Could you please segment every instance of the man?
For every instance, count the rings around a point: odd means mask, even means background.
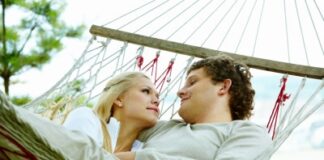
[[[257,159],[270,146],[272,142],[265,129],[253,123],[246,120],[251,116],[253,107],[253,98],[255,93],[250,82],[251,75],[246,65],[235,62],[233,59],[223,56],[212,57],[201,60],[193,64],[187,72],[186,82],[183,88],[178,91],[178,95],[181,100],[181,105],[179,113],[183,121],[172,120],[167,122],[160,122],[154,127],[142,133],[139,138],[144,144],[143,150],[132,152],[116,153],[117,157],[124,160],[128,159],[147,160],[157,159],[162,160],[166,159],[171,160],[175,159],[188,160],[198,159],[201,160],[209,160],[213,159],[222,160],[250,160]]]

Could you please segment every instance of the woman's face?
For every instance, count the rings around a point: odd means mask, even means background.
[[[134,84],[125,92],[120,96],[119,100],[121,101],[123,110],[124,119],[127,119],[127,123],[134,122],[144,128],[151,127],[157,123],[158,117],[160,113],[158,106],[159,106],[159,96],[154,84],[152,83],[150,79],[143,77],[139,77],[134,80]]]

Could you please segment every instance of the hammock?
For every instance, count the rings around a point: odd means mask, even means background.
[[[48,118],[59,125],[71,110],[79,106],[93,106],[108,79],[118,73],[131,70],[139,70],[149,74],[160,92],[161,104],[161,119],[179,118],[177,112],[179,106],[179,99],[174,94],[182,85],[187,67],[193,62],[202,58],[219,54],[226,54],[245,63],[252,68],[259,70],[263,70],[273,73],[281,73],[285,77],[291,77],[300,79],[300,84],[297,88],[284,103],[276,103],[277,107],[274,111],[273,125],[268,129],[273,135],[274,144],[264,153],[263,158],[271,157],[297,126],[324,104],[323,88],[324,84],[324,70],[323,66],[324,54],[323,48],[324,20],[317,1],[301,3],[280,2],[283,9],[280,17],[284,22],[282,26],[284,32],[277,40],[285,44],[280,54],[270,53],[262,54],[262,48],[268,48],[261,43],[273,30],[265,30],[269,22],[264,17],[269,9],[279,2],[252,1],[170,1],[166,0],[160,1],[153,0],[101,26],[95,25],[91,26],[90,31],[92,35],[83,53],[70,70],[49,90],[24,107],[33,112]],[[15,117],[15,113],[10,117],[2,110],[1,119],[0,136],[8,135],[12,138],[1,138],[1,148],[13,138],[11,148],[7,150],[0,150],[5,158],[16,154],[21,157],[33,155],[41,159],[42,154],[32,148],[36,148],[33,143],[23,141],[20,134],[12,132],[11,127],[24,123]],[[53,150],[48,156],[59,157],[64,157],[64,153],[52,149],[41,136],[34,133],[27,124],[27,130],[31,131],[30,135],[39,137],[39,142],[49,150]],[[298,99],[303,92],[306,81],[311,81],[312,92],[307,92],[307,97],[303,96],[303,100]],[[8,102],[2,96],[1,107],[8,106]],[[302,56],[305,61],[302,65],[294,57]],[[300,8],[304,9],[302,13],[308,19],[303,21]],[[285,61],[275,60],[279,57],[284,57]],[[296,40],[292,35],[298,35],[298,44]],[[287,22],[295,20],[294,26]],[[298,25],[297,33],[293,32]],[[294,16],[286,16],[294,12]],[[285,93],[279,94],[278,99]],[[306,36],[306,32],[311,34]]]

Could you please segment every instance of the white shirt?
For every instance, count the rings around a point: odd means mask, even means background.
[[[96,116],[92,109],[91,109],[87,107],[80,107],[76,109],[75,109],[71,112],[70,113],[66,119],[63,125],[66,128],[73,131],[78,131],[91,137],[99,146],[103,146],[103,140],[102,129],[99,118]],[[116,119],[112,117],[111,117],[109,122],[107,125],[108,131],[111,139],[112,149],[113,150],[115,149],[117,141],[120,126],[120,122]],[[135,140],[132,146],[132,147],[131,151],[135,151],[141,149],[143,145],[140,141],[136,140]]]

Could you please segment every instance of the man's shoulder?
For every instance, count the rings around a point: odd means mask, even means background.
[[[238,121],[233,121],[233,125],[232,128],[231,133],[237,135],[249,135],[255,137],[256,140],[258,136],[260,138],[258,139],[262,139],[266,141],[266,143],[272,143],[271,138],[267,131],[266,127],[260,125],[256,123],[246,120],[242,120]]]
[[[234,120],[236,121],[232,121],[232,125],[233,129],[248,128],[254,128],[262,130],[263,130],[267,129],[265,127],[258,124],[254,122],[247,120]]]
[[[168,127],[166,128],[170,127],[174,127],[173,126],[185,124],[182,120],[176,119],[173,119],[169,120],[162,120],[158,121],[158,123],[154,126],[159,128],[164,127]]]
[[[167,133],[171,130],[177,126],[185,123],[180,120],[160,120],[155,124],[156,125],[152,127],[142,131],[138,138],[138,140],[142,141],[143,142],[147,141],[156,136],[159,135]]]

